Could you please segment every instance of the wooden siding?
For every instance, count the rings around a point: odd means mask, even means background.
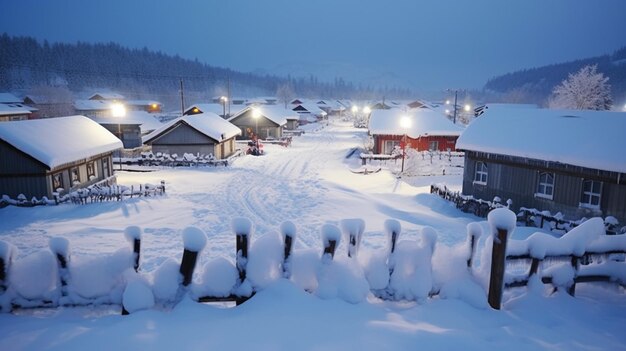
[[[414,148],[418,151],[428,151],[431,141],[438,141],[438,146],[437,150],[440,151],[456,151],[455,144],[458,137],[436,136],[426,136],[415,139],[408,137],[407,138],[410,145],[408,147]],[[383,153],[384,145],[385,141],[401,141],[403,137],[402,135],[374,135],[374,153],[379,154]]]
[[[118,124],[103,124],[101,125],[114,135],[119,138],[123,143],[123,147],[127,149],[134,148],[142,146],[142,142],[140,125],[133,124],[129,125],[121,124],[118,130]],[[122,134],[120,139],[119,131],[120,129]]]
[[[0,160],[0,177],[4,175],[38,175],[45,174],[48,168],[47,166],[30,156],[17,149],[11,145],[2,140],[0,140]]]
[[[466,153],[463,183],[463,194],[490,201],[496,196],[500,197],[503,202],[510,198],[513,202],[513,210],[518,211],[520,207],[535,208],[539,210],[546,210],[554,214],[561,212],[566,218],[575,220],[583,217],[604,216],[610,215],[616,217],[622,224],[626,223],[626,184],[612,180],[605,172],[599,171],[595,174],[586,168],[582,174],[575,174],[570,167],[559,166],[554,169],[547,167],[535,167],[529,166],[530,160],[518,165],[511,162],[497,163],[501,160],[494,158],[476,157],[477,153]],[[585,180],[597,180],[603,182],[600,209],[594,209],[580,206],[583,182]],[[554,190],[552,200],[534,195],[537,191],[539,176],[543,172],[548,172],[554,174]],[[488,169],[487,185],[473,183],[476,165],[480,161],[485,162]]]
[[[267,118],[262,116],[257,119],[251,116],[253,111],[249,110],[230,121],[233,124],[240,128],[243,133],[237,139],[250,139],[252,134],[247,132],[250,131],[259,135],[261,139],[270,137],[273,138],[278,138],[282,137],[282,127]]]
[[[183,123],[181,123],[150,142],[153,146],[156,145],[179,145],[200,144],[204,145],[217,143],[217,141],[199,132],[188,125]]]

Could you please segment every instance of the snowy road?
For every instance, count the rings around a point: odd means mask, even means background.
[[[205,230],[210,238],[209,255],[234,256],[234,238],[229,228],[233,217],[247,217],[254,223],[256,236],[276,231],[282,221],[291,220],[298,226],[297,248],[320,247],[319,231],[323,223],[336,223],[343,218],[363,218],[366,222],[365,246],[377,248],[385,244],[382,234],[384,220],[394,217],[402,222],[407,236],[413,235],[424,225],[432,226],[439,232],[441,242],[452,243],[465,239],[465,224],[475,219],[459,212],[446,202],[427,194],[428,187],[415,187],[397,179],[388,171],[367,175],[353,174],[349,169],[360,165],[357,158],[345,159],[351,148],[362,146],[366,135],[364,129],[355,129],[345,122],[335,120],[319,131],[312,131],[295,138],[290,148],[267,144],[265,155],[260,157],[247,156],[237,159],[232,166],[213,168],[165,169],[150,173],[119,172],[120,184],[158,183],[162,178],[167,183],[167,195],[163,197],[127,200],[121,203],[112,203],[26,208],[10,207],[0,210],[0,238],[18,246],[21,256],[45,247],[50,237],[63,236],[69,239],[75,256],[91,255],[115,250],[127,245],[121,233],[127,225],[138,225],[144,229],[143,268],[149,271],[168,257],[179,258],[182,251],[180,232],[186,226],[193,225]],[[460,181],[459,176],[449,176],[449,181],[456,184]]]

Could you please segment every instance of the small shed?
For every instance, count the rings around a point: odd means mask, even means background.
[[[419,109],[408,111],[394,108],[392,109],[372,110],[368,127],[369,133],[374,140],[374,153],[381,154],[390,154],[396,147],[400,146],[402,139],[406,135],[407,146],[420,151],[432,150],[441,151],[455,151],[457,139],[465,128],[454,124],[443,116],[431,110],[425,109]],[[402,124],[403,117],[407,119],[409,127],[403,129]]]
[[[209,113],[198,114],[183,116],[168,123],[144,137],[144,143],[152,146],[152,153],[162,152],[161,153],[184,155],[186,153],[205,155],[212,154],[215,158],[220,159],[226,158],[232,155],[235,151],[235,137],[240,134],[239,128],[215,114]]]
[[[470,124],[458,140],[457,148],[465,150],[465,164],[463,182],[463,194],[486,200],[492,200],[496,195],[503,200],[512,199],[515,210],[523,207],[563,214],[568,219],[576,220],[582,217],[603,216],[614,216],[622,223],[626,223],[626,141],[624,135],[626,128],[626,112],[566,110],[555,110],[487,105],[480,117]]]
[[[84,116],[64,117],[0,123],[0,193],[14,198],[23,193],[28,198],[46,196],[50,199],[55,191],[67,191],[90,185],[112,175],[112,152],[122,147],[121,141],[97,123]]]
[[[294,113],[277,105],[265,105],[261,106],[253,107],[250,106],[233,115],[227,120],[241,129],[241,137],[245,139],[250,139],[255,134],[263,139],[274,138],[278,138],[282,137],[282,133],[283,127],[287,125],[287,116],[292,116]]]

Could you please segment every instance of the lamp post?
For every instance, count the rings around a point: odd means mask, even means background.
[[[125,117],[126,113],[126,108],[123,104],[119,103],[115,103],[111,105],[111,115],[116,118],[121,118]],[[124,143],[121,128],[121,122],[122,121],[118,120],[118,137],[122,143]],[[119,169],[122,170],[122,150],[120,150],[119,153]],[[122,149],[125,148],[123,144]]]
[[[252,108],[252,116],[255,121],[255,134],[257,151],[260,155],[259,141],[258,126],[258,121],[260,117],[260,111],[256,108]]]
[[[221,96],[220,99],[222,103],[223,107],[223,113],[222,117],[225,118],[226,118],[226,104],[228,100],[229,99],[225,96]]]
[[[400,174],[402,174],[404,170],[404,165],[406,153],[407,136],[407,132],[410,127],[411,127],[412,123],[411,119],[407,116],[402,116],[400,120],[400,126],[404,132],[403,135],[401,146],[402,146],[402,157],[401,170]]]
[[[354,118],[356,118],[356,116],[358,112],[358,106],[354,105],[353,105],[351,109],[352,113]]]

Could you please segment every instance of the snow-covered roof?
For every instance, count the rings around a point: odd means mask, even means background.
[[[0,103],[17,103],[22,102],[22,99],[17,98],[16,96],[10,93],[0,93]]]
[[[317,114],[326,113],[315,104],[309,103],[303,103],[301,104],[294,104],[292,110],[294,110],[300,106],[306,110],[307,111],[313,114]]]
[[[199,103],[201,104],[195,104],[186,109],[185,109],[184,113],[186,114],[190,112],[195,108],[196,108],[202,113],[212,113],[220,115],[222,115],[224,111],[224,106],[221,104],[209,103],[211,104],[205,104]],[[226,112],[228,112],[228,106],[226,106]]]
[[[123,100],[125,99],[123,95],[115,93],[96,93],[92,95],[87,99],[96,99],[100,97],[101,98],[105,100]]]
[[[406,112],[400,109],[394,108],[386,110],[372,110],[369,122],[369,131],[371,135],[402,135],[406,134],[410,137],[415,139],[422,136],[434,135],[443,136],[458,136],[463,132],[464,128],[454,124],[449,120],[440,114],[428,109],[417,109]],[[410,127],[405,129],[401,127],[401,121],[405,116],[410,122]]]
[[[236,126],[214,113],[206,112],[201,114],[189,115],[183,116],[169,122],[152,132],[143,139],[144,143],[148,142],[167,132],[177,125],[185,124],[216,141],[220,142],[234,137],[237,135],[241,134],[241,130]]]
[[[602,170],[626,173],[626,139],[624,135],[626,128],[626,113],[622,112],[538,109],[510,108],[495,105],[488,107],[482,115],[469,125],[456,144],[457,149],[461,149],[549,161]]]
[[[92,111],[107,110],[111,109],[112,101],[102,100],[76,100],[73,105],[77,111]]]
[[[25,153],[36,159],[52,169],[61,165],[104,153],[110,152],[123,147],[122,143],[118,138],[94,121],[84,116],[70,116],[65,117],[9,122],[0,123],[0,138]]]
[[[21,105],[0,103],[0,116],[12,115],[16,115],[31,114],[31,112],[32,108],[29,108]]]
[[[163,126],[163,123],[159,122],[153,115],[145,111],[127,111],[125,116],[121,117],[92,117],[92,119],[98,123],[103,125],[120,124],[136,124],[141,126],[142,133],[144,133],[155,130]]]
[[[159,102],[152,100],[128,100],[124,102],[126,105],[137,106],[148,106],[157,105],[159,106],[163,104]]]
[[[260,114],[279,126],[284,126],[287,122],[287,117],[296,114],[294,111],[284,109],[282,106],[276,105],[262,105],[260,106],[254,106],[256,107],[249,106],[238,112],[228,119],[228,121],[232,121],[248,111],[252,109],[259,110]]]

